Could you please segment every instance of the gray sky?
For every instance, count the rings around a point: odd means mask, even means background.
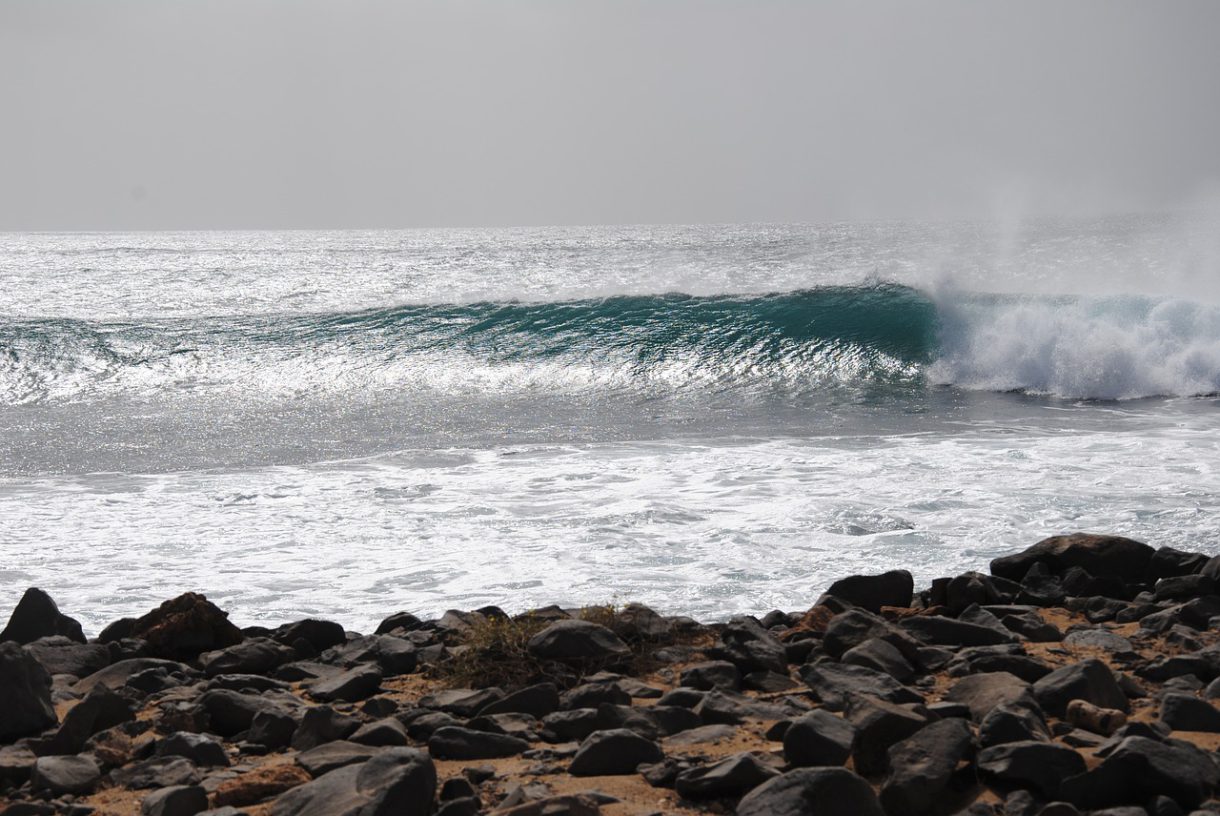
[[[1187,206],[1220,189],[1220,5],[1216,0],[961,0],[956,2],[771,0],[434,0],[1,0],[0,5],[0,229],[364,227],[823,220],[1099,212]]]

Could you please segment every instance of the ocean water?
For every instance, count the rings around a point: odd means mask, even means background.
[[[807,608],[835,577],[904,566],[923,584],[1064,531],[1123,533],[1152,543],[1219,553],[1220,465],[1220,228],[1203,217],[1133,218],[1017,224],[637,227],[395,231],[0,234],[0,615],[32,584],[45,588],[90,631],[186,590],[203,591],[242,625],[321,615],[362,631],[397,609],[424,615],[494,603],[513,611],[544,603],[641,602],[710,620],[741,612]]]

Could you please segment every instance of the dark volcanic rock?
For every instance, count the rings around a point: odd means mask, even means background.
[[[1059,629],[1034,612],[1028,612],[1003,616],[1000,622],[1008,629],[1032,642],[1060,642],[1063,638],[1063,634]]]
[[[1192,553],[1165,546],[1156,550],[1149,563],[1149,576],[1153,579],[1158,579],[1176,576],[1196,574],[1202,571],[1209,559],[1206,555],[1199,553]]]
[[[381,669],[373,665],[357,666],[332,678],[324,679],[309,686],[309,693],[313,698],[323,701],[340,701],[353,702],[365,699],[378,692],[383,676]]]
[[[118,661],[78,681],[73,687],[74,692],[86,694],[101,684],[112,689],[118,689],[127,684],[132,677],[146,671],[162,669],[167,673],[190,673],[189,667],[176,661],[153,658],[131,658]]]
[[[717,652],[735,665],[744,673],[756,671],[771,671],[782,673],[787,672],[787,662],[785,649],[778,639],[751,617],[735,617],[728,622],[721,633],[723,645]]]
[[[1086,766],[1083,757],[1070,748],[1042,741],[1025,741],[1008,743],[983,749],[978,755],[977,764],[980,775],[993,787],[1003,792],[1021,788],[1032,788],[1043,797],[1053,800],[1058,795],[1061,782],[1067,778],[1085,772]]]
[[[375,631],[375,634],[386,634],[397,629],[403,629],[409,631],[417,629],[421,627],[422,623],[419,618],[408,612],[399,612],[393,614],[381,621]]]
[[[81,794],[91,792],[101,779],[101,772],[96,762],[88,756],[46,756],[38,759],[34,764],[31,771],[31,781],[34,788],[49,791],[54,794]]]
[[[582,742],[568,769],[572,776],[632,775],[640,764],[660,762],[664,757],[662,750],[656,743],[625,728],[594,732]]]
[[[241,631],[228,620],[227,614],[211,603],[202,594],[186,593],[162,604],[156,609],[136,620],[132,627],[131,636],[145,640],[149,656],[178,660],[192,659],[204,652],[214,651],[239,643],[243,638]]]
[[[693,800],[740,796],[779,775],[779,771],[749,753],[741,753],[726,758],[712,764],[683,771],[677,775],[674,785],[676,792],[683,797]]]
[[[799,712],[794,707],[781,702],[769,702],[725,691],[714,691],[706,693],[694,710],[705,724],[736,724],[750,719],[767,720],[780,720]]]
[[[39,588],[28,588],[14,609],[6,626],[0,633],[0,642],[13,641],[23,644],[30,643],[43,637],[61,635],[79,643],[85,643],[85,637],[78,621],[61,613],[52,598]]]
[[[1050,742],[1051,737],[1050,730],[1040,711],[1034,706],[1013,703],[996,706],[983,717],[979,729],[979,741],[984,748],[1006,743],[1034,741]]]
[[[1099,707],[1116,709],[1125,713],[1131,710],[1128,701],[1112,671],[1101,660],[1091,659],[1062,667],[1033,684],[1034,697],[1045,711],[1056,716],[1063,716],[1068,703],[1075,699],[1082,699]]]
[[[292,747],[299,751],[304,751],[325,743],[345,739],[357,730],[361,723],[358,718],[335,711],[331,706],[323,705],[306,709],[292,737]]]
[[[300,640],[307,642],[317,653],[346,642],[346,634],[343,626],[335,622],[313,619],[303,619],[277,628],[272,633],[272,637],[279,643],[290,646]]]
[[[200,697],[200,704],[208,715],[212,731],[223,737],[231,737],[249,728],[256,714],[263,712],[284,712],[283,707],[274,701],[259,695],[244,694],[229,690],[219,689],[206,692]]]
[[[544,682],[526,687],[488,703],[478,710],[478,715],[488,715],[504,713],[522,713],[541,718],[557,710],[560,704],[559,691],[554,683]]]
[[[927,644],[960,647],[985,646],[1012,642],[1017,640],[1012,633],[991,627],[940,616],[927,615],[909,618],[903,621],[902,627]]]
[[[297,724],[294,718],[286,712],[280,711],[261,711],[253,717],[246,738],[249,743],[263,746],[271,750],[276,750],[289,746],[297,729]]]
[[[754,789],[741,800],[735,812],[737,816],[885,816],[872,787],[864,779],[845,769],[837,768],[804,768],[790,771]]]
[[[972,718],[979,722],[996,706],[1007,704],[1022,704],[1036,707],[1030,684],[1013,675],[1003,672],[995,672],[968,676],[958,681],[944,697],[945,701],[966,704],[970,709]]]
[[[66,637],[57,635],[38,639],[26,646],[27,651],[36,658],[51,675],[68,674],[79,678],[87,676],[106,667],[112,662],[111,649],[103,644],[83,644]]]
[[[813,692],[815,697],[827,707],[833,710],[841,710],[852,695],[869,695],[894,703],[923,703],[923,697],[915,691],[901,684],[889,675],[863,666],[838,664],[824,662],[801,667],[800,676]]]
[[[229,759],[222,743],[206,734],[186,732],[175,732],[159,742],[156,750],[158,756],[180,756],[188,758],[198,766],[210,767],[208,766],[226,767],[230,764]]]
[[[700,690],[725,689],[732,691],[738,691],[741,687],[741,673],[733,663],[726,661],[709,661],[690,666],[681,672],[680,685]]]
[[[193,816],[207,810],[209,806],[207,793],[202,786],[175,786],[158,790],[146,796],[141,803],[141,816]]]
[[[959,762],[968,756],[972,748],[972,735],[968,723],[960,719],[949,719],[930,724],[889,749],[889,764],[892,769],[881,790],[880,799],[888,816],[919,816],[932,810],[942,792],[948,785]]]
[[[907,683],[915,677],[915,670],[898,649],[890,643],[879,638],[871,638],[850,649],[841,656],[841,663],[860,666],[888,674],[900,683]]]
[[[432,756],[442,759],[473,760],[515,756],[529,749],[529,743],[522,739],[511,736],[474,730],[462,727],[448,726],[436,730],[428,740],[428,749]]]
[[[340,768],[362,763],[390,749],[359,744],[344,740],[337,740],[314,747],[297,755],[296,762],[312,776],[317,778]]]
[[[410,748],[389,749],[364,763],[341,768],[282,794],[270,808],[271,816],[347,816],[352,813],[364,816],[396,816],[400,814],[425,814],[431,812],[437,783],[435,766],[426,753]]]
[[[918,666],[921,643],[904,630],[880,617],[861,609],[850,609],[833,617],[827,626],[822,641],[822,647],[829,656],[839,658],[849,650],[875,638],[885,641],[898,649],[909,662]]]
[[[881,774],[888,770],[888,752],[893,745],[909,737],[928,723],[928,718],[918,712],[874,698],[856,697],[849,702],[847,718],[856,731],[852,754],[856,771],[865,776],[873,776]]]
[[[534,657],[545,660],[572,661],[603,660],[621,658],[630,654],[630,648],[610,630],[603,626],[591,622],[579,620],[561,620],[551,624],[530,638],[526,648]]]
[[[200,775],[194,763],[183,757],[171,756],[169,757],[155,757],[122,767],[111,772],[110,777],[115,784],[132,789],[144,789],[197,784],[200,780]]]
[[[946,584],[944,604],[954,613],[959,613],[972,605],[985,605],[997,603],[1000,599],[1000,594],[991,578],[979,572],[967,572],[952,579]]]
[[[0,708],[0,742],[9,742],[20,737],[38,733],[47,728],[56,724],[57,720],[51,700],[51,678],[41,664],[15,642],[0,643],[0,700],[4,701]]]
[[[1220,710],[1207,701],[1188,694],[1178,693],[1168,693],[1162,698],[1160,720],[1173,730],[1179,731],[1220,732]]]
[[[409,744],[408,734],[405,726],[397,719],[393,717],[387,717],[362,726],[350,736],[351,741],[362,744],[374,746],[404,746]]]
[[[39,751],[43,754],[74,754],[83,750],[88,739],[98,732],[134,719],[134,712],[127,700],[104,686],[99,686],[89,693],[83,700],[68,711],[58,731]]]
[[[913,578],[910,572],[903,570],[896,570],[877,575],[868,576],[860,575],[849,576],[833,583],[826,593],[874,613],[879,612],[881,607],[886,606],[907,608],[911,605],[913,594]]]
[[[244,674],[263,675],[269,673],[282,664],[295,659],[295,651],[269,638],[251,638],[227,648],[201,655],[199,661],[208,677],[229,674]]]
[[[1188,743],[1177,741],[1164,742],[1133,735],[1122,740],[1108,755],[1097,768],[1064,780],[1060,788],[1060,797],[1082,808],[1099,808],[1145,802],[1157,796],[1168,796],[1185,809],[1195,808],[1214,792],[1220,782],[1220,770],[1210,754]]]
[[[843,765],[850,755],[855,736],[855,728],[846,720],[823,709],[815,709],[792,722],[783,735],[784,754],[790,764],[797,767],[830,766]]]
[[[1061,573],[1074,566],[1082,568],[1092,575],[1099,577],[1116,577],[1132,583],[1138,583],[1147,580],[1154,550],[1146,544],[1122,537],[1078,533],[1048,538],[1017,554],[992,560],[990,567],[992,574],[1010,580],[1021,581],[1035,563],[1043,563],[1056,573]]]

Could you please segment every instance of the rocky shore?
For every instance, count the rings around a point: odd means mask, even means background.
[[[185,594],[136,619],[118,620],[92,639],[41,590],[27,590],[0,635],[0,806],[6,816],[37,814],[152,816],[294,816],[682,814],[909,816],[928,814],[1166,816],[1220,812],[1220,636],[1220,559],[1115,537],[1079,534],[1048,539],[977,572],[940,579],[917,593],[908,571],[843,578],[806,610],[704,624],[635,605],[567,610],[553,606],[510,617],[498,608],[449,612],[435,621],[396,612],[365,636],[320,619],[240,629],[201,595]]]

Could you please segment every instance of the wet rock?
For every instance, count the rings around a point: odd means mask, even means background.
[[[741,690],[741,674],[733,663],[726,661],[709,661],[690,666],[680,674],[680,685],[700,690],[725,689],[732,691]]]
[[[376,664],[386,676],[396,676],[414,672],[421,660],[420,650],[410,641],[402,638],[386,635],[373,635],[354,639],[324,653],[334,664],[350,667],[366,664]]]
[[[36,659],[15,642],[0,643],[0,700],[5,701],[0,707],[0,741],[9,742],[20,737],[38,733],[56,724],[57,719],[51,700],[51,677]]]
[[[972,752],[972,735],[968,723],[960,718],[929,724],[906,739],[894,744],[889,751],[889,765],[892,770],[882,786],[880,800],[888,816],[919,816],[932,810],[950,781],[959,763]]]
[[[860,607],[877,614],[883,606],[900,607],[905,608],[911,605],[913,597],[913,578],[910,572],[903,570],[896,570],[877,575],[852,575],[834,582],[826,593],[843,600],[854,606]]]
[[[27,644],[44,637],[59,635],[82,644],[86,641],[80,624],[74,619],[61,613],[52,598],[39,588],[28,588],[12,612],[6,627],[0,633],[0,642],[13,641],[22,644]]]
[[[1060,668],[1033,684],[1033,694],[1043,709],[1052,715],[1063,716],[1068,703],[1075,699],[1082,699],[1099,707],[1116,709],[1125,713],[1130,710],[1129,703],[1113,673],[1106,664],[1099,660],[1089,659]]]
[[[540,718],[557,710],[561,704],[558,689],[554,683],[544,682],[526,687],[506,695],[499,699],[490,701],[478,710],[478,715],[488,715],[504,713],[524,713]]]
[[[855,769],[862,775],[872,777],[888,771],[888,752],[893,745],[909,737],[928,723],[927,717],[915,711],[874,698],[856,697],[850,701],[847,710],[847,719],[856,731],[852,752]]]
[[[311,777],[305,769],[292,765],[268,765],[243,774],[223,782],[215,789],[214,798],[217,804],[223,806],[241,806],[254,805],[311,781]]]
[[[1124,537],[1075,533],[1077,534],[1049,537],[1018,554],[994,559],[989,567],[993,575],[1019,582],[1035,563],[1043,563],[1055,573],[1061,573],[1074,566],[1080,567],[1096,577],[1112,576],[1136,584],[1146,580],[1154,552],[1148,545]]]
[[[339,816],[356,813],[362,816],[391,816],[402,813],[427,813],[431,811],[437,783],[435,766],[427,754],[411,748],[393,748],[361,764],[341,768],[291,790],[277,798],[270,809],[271,816]]]
[[[529,743],[522,739],[507,735],[478,731],[462,727],[447,726],[439,729],[432,734],[428,741],[429,752],[435,757],[442,759],[472,760],[497,758],[518,755],[529,748]]]
[[[1084,760],[1076,751],[1056,744],[1040,741],[1024,741],[1003,744],[985,748],[978,754],[977,765],[980,776],[992,787],[1002,792],[1006,792],[1019,788],[1031,788],[1045,799],[1056,799],[1063,779],[1085,772],[1086,768]]]
[[[202,654],[199,659],[206,675],[212,677],[228,674],[243,674],[266,675],[282,664],[293,660],[296,656],[293,650],[276,642],[269,638],[252,638],[224,649]]]
[[[606,660],[623,658],[630,654],[630,649],[618,636],[604,626],[581,620],[561,620],[551,624],[530,638],[527,644],[528,653],[542,660],[571,661]]]
[[[679,795],[693,800],[740,796],[779,775],[779,771],[750,753],[741,753],[726,758],[712,764],[683,771],[675,779],[674,788]]]
[[[903,685],[888,674],[858,665],[847,665],[825,662],[803,666],[799,673],[801,678],[809,687],[815,696],[824,706],[833,710],[841,710],[849,698],[856,695],[869,695],[895,703],[914,703],[923,702],[922,696],[915,691]]]
[[[1160,720],[1173,730],[1178,731],[1220,732],[1220,710],[1207,701],[1191,695],[1176,692],[1165,694],[1161,701]]]
[[[91,792],[100,781],[101,772],[96,762],[89,756],[44,756],[36,760],[31,770],[31,782],[34,789],[48,791],[55,795],[70,794],[83,794]]]
[[[859,776],[842,768],[802,768],[788,772],[765,783],[744,796],[735,810],[736,816],[867,816],[885,816],[871,786]]]
[[[366,665],[351,669],[331,678],[319,681],[309,687],[309,696],[322,701],[339,701],[354,702],[366,699],[379,691],[383,675],[378,666]]]
[[[193,816],[207,810],[209,806],[207,792],[200,786],[174,786],[158,790],[144,797],[141,803],[141,816]]]
[[[1003,672],[995,672],[968,676],[958,681],[944,697],[945,701],[962,703],[968,706],[975,721],[980,721],[996,706],[1007,704],[1018,704],[1027,706],[1036,706],[1030,684],[1013,675]]]
[[[87,676],[107,666],[112,662],[111,649],[105,645],[80,643],[61,635],[39,638],[26,646],[27,651],[52,675],[63,674],[71,675],[78,678]]]
[[[83,750],[89,738],[101,731],[134,719],[134,712],[127,700],[104,686],[99,686],[89,693],[83,700],[68,711],[56,733],[39,751],[44,754],[74,754]]]
[[[156,752],[158,756],[180,756],[188,758],[197,766],[210,767],[226,767],[230,764],[228,756],[222,743],[209,735],[189,732],[176,732],[166,737],[157,744]]]
[[[144,640],[149,656],[177,660],[190,660],[205,652],[215,651],[242,642],[242,632],[228,620],[227,614],[211,603],[202,594],[186,593],[162,604],[156,609],[136,620],[132,627],[131,636]]]
[[[634,774],[638,765],[662,761],[664,755],[659,745],[627,729],[614,729],[594,732],[582,742],[568,769],[570,774],[576,776],[593,776]]]
[[[792,722],[783,735],[784,755],[790,764],[797,767],[828,766],[842,766],[850,755],[855,736],[855,728],[846,720],[823,709],[815,709]]]

